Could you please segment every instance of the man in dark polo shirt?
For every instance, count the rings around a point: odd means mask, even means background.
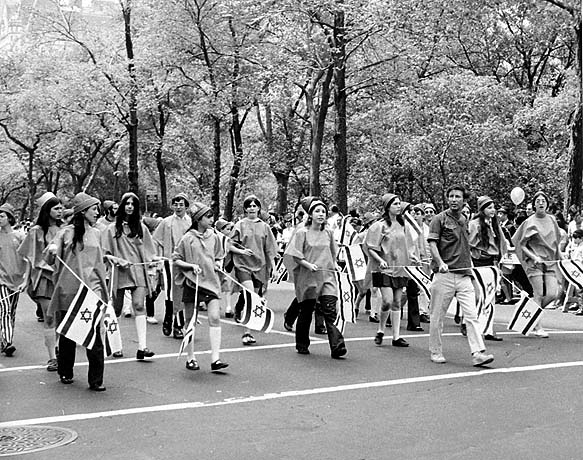
[[[431,317],[430,328],[430,343],[431,361],[438,363],[446,363],[442,350],[442,335],[444,318],[452,299],[456,298],[463,313],[467,328],[467,337],[472,355],[473,366],[483,366],[493,361],[494,357],[490,354],[485,354],[485,347],[479,327],[471,269],[472,265],[468,238],[467,219],[462,215],[462,210],[467,197],[466,189],[460,185],[454,185],[447,190],[447,197],[449,208],[438,214],[432,219],[429,230],[428,241],[432,257],[431,267],[434,274],[431,290],[430,313]]]

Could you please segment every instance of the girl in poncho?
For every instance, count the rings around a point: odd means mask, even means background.
[[[514,245],[516,249],[516,254],[524,269],[532,286],[534,294],[533,299],[538,305],[544,308],[558,296],[557,267],[557,260],[561,259],[559,244],[561,239],[559,228],[554,217],[546,213],[550,202],[545,192],[539,191],[534,195],[532,203],[534,211],[518,228],[512,239]],[[534,335],[540,337],[547,338],[548,334],[538,323],[534,329]]]
[[[43,318],[46,318],[47,310],[54,290],[53,279],[53,268],[44,260],[43,251],[58,233],[61,222],[63,207],[60,200],[51,192],[46,192],[36,201],[40,209],[35,225],[30,229],[17,252],[27,261],[25,280],[28,287],[27,291],[29,295],[41,309]],[[44,320],[44,342],[48,352],[49,359],[47,365],[47,371],[57,371],[58,367],[55,348],[56,338],[53,321]]]
[[[82,192],[73,197],[73,217],[71,223],[61,230],[48,248],[48,262],[55,264],[55,288],[48,311],[48,318],[54,318],[56,324],[60,323],[69,308],[74,306],[73,301],[81,284],[80,280],[103,301],[107,303],[106,271],[101,243],[101,233],[95,226],[99,213],[99,200]],[[92,349],[85,349],[88,361],[88,381],[90,389],[98,392],[105,391],[103,384],[104,360],[104,352],[99,326],[96,327],[96,338]],[[73,384],[73,371],[75,360],[76,343],[61,334],[59,340],[58,373],[63,384]]]
[[[17,348],[13,344],[13,340],[16,310],[20,292],[25,289],[24,276],[26,265],[24,259],[16,252],[24,237],[22,233],[12,231],[16,222],[14,209],[10,204],[6,203],[0,206],[0,351],[8,357],[12,357]]]
[[[216,372],[229,366],[219,359],[219,353],[221,341],[220,312],[220,303],[221,283],[217,271],[222,268],[222,263],[225,253],[219,235],[213,230],[213,213],[211,208],[202,203],[195,202],[191,209],[192,226],[187,233],[183,236],[173,254],[174,263],[179,270],[176,283],[183,286],[183,296],[182,301],[185,308],[185,321],[187,325],[197,312],[198,305],[194,301],[206,303],[209,325],[209,334],[211,349],[211,371]],[[186,368],[190,370],[200,370],[199,365],[195,358],[193,348],[189,346]]]
[[[408,240],[405,223],[401,213],[401,205],[399,197],[393,194],[387,194],[382,197],[384,213],[381,220],[374,223],[368,231],[365,242],[370,255],[369,262],[369,268],[372,274],[372,286],[380,289],[382,300],[378,329],[375,339],[376,346],[382,345],[387,319],[390,313],[392,318],[393,336],[392,345],[396,347],[409,347],[408,341],[400,337],[400,318],[401,300],[403,289],[407,284],[408,278],[403,266],[411,265],[410,256],[408,249]]]
[[[309,204],[307,224],[299,228],[293,236],[285,252],[286,265],[293,275],[296,296],[300,309],[296,327],[296,351],[301,354],[309,354],[309,348],[310,342],[309,331],[313,313],[315,309],[323,316],[326,327],[332,358],[341,358],[347,353],[343,337],[341,333],[334,324],[337,316],[336,306],[338,289],[335,273],[337,269],[336,260],[338,249],[331,230],[326,227],[328,208],[322,201],[316,199]]]
[[[130,192],[123,195],[117,212],[115,225],[110,225],[102,234],[102,244],[106,259],[113,263],[118,271],[118,277],[112,276],[112,291],[114,295],[114,307],[118,317],[122,310],[125,290],[130,290],[138,341],[138,349],[136,355],[138,360],[154,356],[154,352],[147,348],[146,311],[144,305],[146,295],[152,293],[155,289],[147,271],[149,263],[159,259],[153,240],[147,227],[141,222],[140,205],[138,197]]]
[[[233,254],[233,261],[237,280],[250,291],[254,291],[261,295],[265,293],[273,265],[274,259],[277,254],[277,244],[269,225],[257,217],[262,207],[259,200],[255,195],[250,195],[243,202],[245,217],[235,224],[231,237],[234,242],[252,251],[252,255]],[[244,345],[252,345],[256,340],[247,329],[241,338]],[[236,306],[236,318],[240,317],[243,306],[243,294],[241,294]]]

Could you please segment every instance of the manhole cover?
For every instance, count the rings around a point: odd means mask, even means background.
[[[14,427],[0,428],[0,457],[36,452],[53,448],[65,445],[73,441],[77,438],[77,433],[72,430],[58,427],[42,426],[22,426],[20,427]]]

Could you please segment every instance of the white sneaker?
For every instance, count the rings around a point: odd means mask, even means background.
[[[430,356],[431,361],[435,363],[442,364],[447,362],[445,358],[442,353],[431,353],[431,358]]]
[[[541,338],[549,338],[549,334],[542,328],[538,328],[540,329],[535,330],[532,332],[534,336]]]
[[[490,363],[494,360],[494,356],[490,354],[487,354],[483,352],[476,352],[472,354],[472,360],[473,366],[478,367],[486,365]]]
[[[132,311],[131,306],[127,305],[129,306],[124,307],[123,310],[123,314],[125,318],[130,318],[132,315]]]
[[[155,317],[151,316],[147,316],[146,321],[150,324],[157,324],[159,323],[157,319]]]

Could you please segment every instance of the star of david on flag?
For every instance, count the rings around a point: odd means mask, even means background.
[[[97,328],[100,322],[105,309],[106,304],[91,290],[86,285],[81,284],[74,298],[56,332],[63,335],[76,343],[89,349],[93,349],[97,335]]]
[[[347,322],[354,323],[356,322],[355,306],[355,301],[357,294],[357,292],[347,273],[340,273],[336,272],[335,274],[338,288],[338,294],[337,317],[335,323],[336,327],[343,333]]]
[[[266,299],[253,292],[244,289],[244,308],[243,308],[241,324],[250,329],[269,333],[273,327],[275,316],[272,310],[266,306]]]
[[[508,325],[508,329],[516,331],[526,335],[533,330],[533,329],[539,321],[543,311],[541,307],[533,300],[529,298],[525,292],[522,292],[521,298],[517,305]]]
[[[122,351],[122,344],[121,333],[119,323],[115,313],[115,311],[111,303],[108,303],[105,309],[104,318],[105,340],[105,344],[104,351],[106,356],[110,356],[115,352]]]
[[[343,248],[345,252],[347,264],[348,272],[352,281],[357,281],[364,280],[366,276],[367,268],[367,262],[366,257],[364,253],[360,244],[354,244],[356,245],[347,246]]]
[[[583,289],[583,262],[574,260],[566,259],[568,260],[563,260],[558,263],[559,268],[564,277],[568,280],[569,283],[575,286],[580,290]]]

